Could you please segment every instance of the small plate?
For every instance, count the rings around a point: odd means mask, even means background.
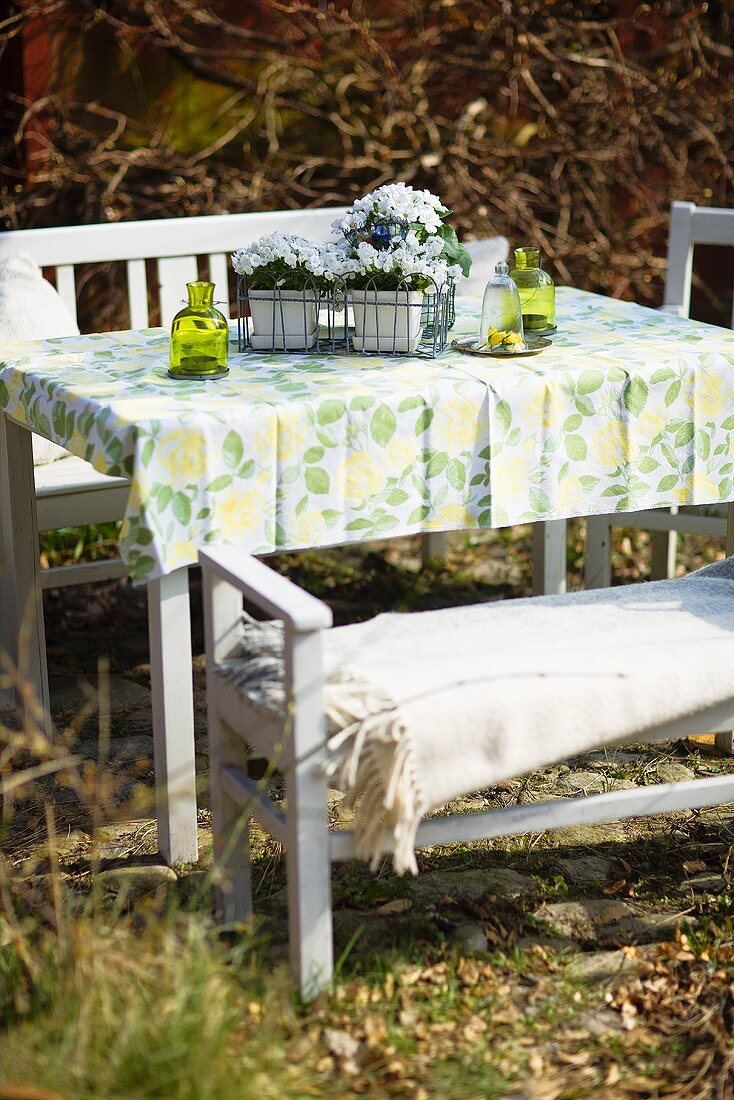
[[[544,337],[528,336],[525,341],[527,347],[523,350],[519,351],[497,348],[488,348],[484,346],[478,346],[479,342],[477,338],[466,340],[452,340],[451,347],[464,353],[480,356],[503,358],[528,356],[536,354],[551,345],[552,341]]]

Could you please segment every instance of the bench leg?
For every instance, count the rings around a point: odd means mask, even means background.
[[[19,674],[15,692],[19,721],[23,724],[29,723],[50,739],[52,734],[44,626],[31,432],[0,415],[0,515],[4,529],[3,538],[2,580],[0,584],[1,613],[4,624],[1,645],[7,646],[10,661]]]
[[[534,524],[532,533],[533,543],[533,595],[563,594],[566,590],[567,581],[566,562],[566,520],[554,520]]]
[[[586,543],[584,569],[584,589],[608,588],[611,584],[611,532],[610,517],[606,515],[588,516],[586,522]]]
[[[192,657],[188,570],[184,568],[148,583],[148,604],[157,817],[159,850],[168,863],[196,861],[198,855],[196,785],[195,773]]]
[[[304,999],[311,1000],[330,984],[333,974],[333,928],[331,898],[331,869],[327,798],[328,786],[319,766],[324,737],[324,725],[320,667],[321,637],[317,633],[290,636],[290,670],[294,759],[286,774],[286,850],[288,886],[289,936],[291,962]]]

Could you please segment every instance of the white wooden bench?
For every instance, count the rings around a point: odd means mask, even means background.
[[[228,287],[229,253],[272,231],[292,232],[325,241],[331,237],[331,221],[344,215],[343,207],[317,210],[235,214],[16,231],[0,234],[0,259],[21,252],[29,253],[41,267],[54,269],[57,289],[73,316],[77,316],[77,268],[83,264],[118,263],[125,264],[130,327],[148,327],[151,303],[159,305],[160,323],[167,326],[181,307],[186,281],[198,279],[198,257],[203,259],[225,314],[233,315]],[[187,570],[181,570],[148,585],[159,842],[161,853],[170,861],[193,861],[197,856],[191,648]],[[35,468],[38,531],[122,519],[130,486],[126,479],[98,474],[82,459],[72,456]],[[40,571],[37,563],[13,562],[13,534],[4,520],[0,525],[0,608],[0,649],[17,657],[15,593],[19,590],[80,583],[122,575],[125,567],[118,561],[98,562]],[[28,650],[25,670],[45,711],[47,736],[51,735],[44,638],[42,634]],[[10,514],[2,495],[13,491],[5,475],[0,481],[0,517]],[[0,454],[5,450],[5,421],[0,416]],[[151,261],[156,280],[149,284],[147,261]],[[42,632],[42,615],[37,617]]]
[[[611,590],[452,609],[462,638],[464,623],[475,632],[438,695],[427,685],[422,703],[410,677],[422,662],[421,642],[431,630],[440,650],[434,612],[388,617],[331,632],[331,609],[261,563],[229,548],[202,552],[206,640],[210,777],[220,917],[228,922],[248,920],[252,910],[247,821],[252,817],[286,848],[291,959],[303,996],[312,997],[329,983],[333,969],[330,863],[359,855],[360,833],[328,828],[327,768],[332,750],[343,751],[346,736],[365,761],[366,783],[361,784],[354,757],[346,761],[347,790],[387,819],[401,779],[381,762],[388,742],[382,725],[375,742],[375,727],[389,711],[391,698],[378,695],[378,679],[359,717],[347,705],[344,682],[350,667],[377,669],[389,635],[405,644],[389,675],[410,682],[393,745],[410,730],[413,741],[409,771],[427,809],[443,801],[449,788],[443,774],[454,768],[452,797],[493,783],[489,775],[520,774],[576,753],[626,740],[651,741],[681,737],[707,729],[730,729],[734,720],[734,564],[732,560],[688,578]],[[734,802],[734,774],[474,813],[431,818],[407,833],[408,846],[438,845]],[[473,682],[461,671],[477,654],[477,622],[484,638],[483,729],[478,751],[466,738],[478,720],[467,700]],[[246,774],[249,752],[266,757],[286,778],[284,809]],[[409,725],[417,701],[427,723],[444,706],[436,721],[442,756],[431,760],[433,783],[416,748],[419,731]],[[243,597],[284,628],[242,623]],[[328,633],[346,658],[336,676],[326,671]],[[662,632],[654,611],[671,630],[659,643],[673,659],[655,664],[655,640]],[[682,667],[690,677],[685,702],[669,689],[680,681]],[[278,682],[277,704],[262,684]],[[522,711],[523,692],[534,691],[535,700]],[[534,658],[527,640],[545,639]],[[404,848],[406,833],[396,831],[392,839]],[[381,784],[379,801],[369,797],[375,784]],[[595,727],[583,724],[595,708]]]

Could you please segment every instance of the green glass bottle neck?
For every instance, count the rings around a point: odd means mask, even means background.
[[[540,266],[540,250],[533,248],[519,248],[514,250],[515,265],[517,269],[538,269]]]
[[[213,304],[214,283],[203,281],[187,282],[188,298],[188,307],[194,309],[204,309],[211,308]]]

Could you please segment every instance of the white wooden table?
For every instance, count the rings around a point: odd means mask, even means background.
[[[109,474],[129,473],[132,485],[119,546],[130,576],[149,587],[155,749],[160,849],[170,861],[197,857],[191,648],[187,572],[202,545],[228,543],[257,554],[409,534],[534,522],[548,591],[561,590],[565,579],[565,521],[566,517],[734,499],[731,456],[734,451],[734,333],[566,288],[559,293],[559,333],[543,356],[499,361],[446,353],[436,360],[247,354],[233,357],[225,379],[190,383],[167,376],[168,335],[164,330],[95,335],[18,346],[0,367],[0,407],[5,412],[0,445],[0,506],[8,519],[2,556],[12,573],[18,604],[1,612],[12,620],[25,676],[34,685],[50,731],[30,432],[50,437]],[[470,334],[476,325],[477,303],[461,302],[456,332]]]

